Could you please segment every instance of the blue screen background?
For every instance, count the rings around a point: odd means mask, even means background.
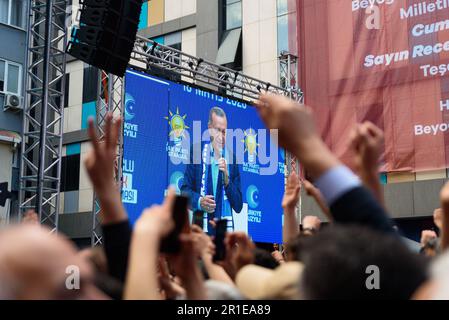
[[[175,83],[134,71],[128,70],[126,74],[125,118],[124,133],[124,161],[123,165],[124,181],[122,195],[131,223],[135,222],[144,209],[163,200],[166,189],[169,184],[175,185],[179,192],[185,168],[185,163],[174,164],[170,156],[174,154],[169,152],[173,142],[169,135],[173,133],[169,121],[175,115],[182,117],[186,126],[184,130],[193,137],[193,121],[201,121],[201,132],[207,130],[209,110],[215,106],[221,107],[226,113],[229,129],[241,129],[247,131],[252,128],[254,132],[265,127],[252,106],[184,85]],[[281,203],[284,187],[284,153],[277,148],[278,161],[276,173],[272,175],[262,175],[244,170],[243,165],[239,165],[243,202],[248,204],[248,208],[251,212],[251,217],[248,221],[248,232],[255,242],[282,243],[282,212]],[[245,144],[241,141],[234,141],[234,148],[240,143]]]

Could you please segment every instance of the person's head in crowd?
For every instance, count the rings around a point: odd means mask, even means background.
[[[318,217],[310,215],[304,216],[304,217],[302,221],[302,232],[306,235],[313,235],[320,230],[321,226],[321,221]]]
[[[274,269],[278,267],[279,266],[279,262],[272,256],[272,254],[265,250],[260,248],[255,248],[254,251],[254,264],[262,267],[270,269]]]
[[[298,250],[299,259],[305,266],[300,283],[300,290],[306,299],[409,299],[415,291],[427,278],[427,264],[426,259],[413,253],[395,237],[379,233],[367,228],[356,226],[335,226],[324,230],[314,236],[301,239]]]
[[[107,298],[94,284],[94,275],[91,265],[83,258],[79,256],[77,251],[73,244],[63,237],[50,234],[50,230],[37,225],[24,224],[13,226],[0,232],[0,299],[46,300],[51,299],[102,299]]]
[[[270,269],[251,264],[244,267],[239,271],[236,277],[236,284],[241,293],[248,299],[257,300],[275,299],[276,300],[293,300],[301,298],[298,283],[301,277],[303,270],[303,265],[298,262],[287,262],[274,269]]]

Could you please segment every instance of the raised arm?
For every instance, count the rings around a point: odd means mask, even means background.
[[[330,212],[330,210],[325,201],[319,189],[316,188],[312,183],[307,180],[303,180],[303,185],[307,193],[307,195],[312,197],[321,210],[326,216],[328,218],[329,222],[332,222],[333,218]]]
[[[310,111],[305,107],[285,97],[263,94],[256,105],[261,117],[269,129],[277,129],[278,133],[280,146],[291,152],[297,158],[307,171],[322,194],[331,211],[333,217],[336,222],[361,224],[383,232],[394,232],[391,222],[382,206],[376,201],[369,191],[362,187],[359,179],[333,155],[319,136],[315,128],[314,121]]]
[[[125,280],[128,258],[128,253],[131,235],[131,228],[129,224],[127,214],[121,200],[120,189],[115,181],[114,176],[118,137],[120,133],[122,121],[118,118],[114,123],[112,114],[108,113],[105,120],[104,135],[103,141],[100,141],[95,129],[93,119],[89,119],[88,133],[91,141],[92,147],[84,162],[87,172],[92,183],[96,194],[99,199],[101,208],[100,219],[104,241],[104,247],[107,259],[109,273],[113,277],[123,281]]]
[[[355,152],[355,161],[356,171],[366,187],[371,190],[378,201],[384,206],[384,197],[379,178],[379,163],[383,145],[384,145],[384,136],[383,131],[370,122],[368,121],[361,124],[357,125],[352,134],[351,142],[351,146]]]
[[[297,175],[293,170],[288,178],[282,202],[282,206],[284,211],[283,241],[285,244],[299,235],[299,223],[296,216],[296,207],[299,200],[300,190],[300,182]]]
[[[171,213],[175,198],[175,191],[171,187],[166,198],[162,206],[154,206],[144,211],[141,217],[137,220],[134,230],[130,249],[129,266],[125,285],[124,298],[128,300],[156,300],[160,299],[157,269],[158,258],[161,239],[169,233],[175,225],[171,217]]]
[[[215,246],[211,238],[206,234],[203,231],[199,226],[193,225],[192,230],[198,237],[200,257],[202,260],[205,268],[210,279],[222,282],[233,285],[234,283],[231,278],[226,272],[223,267],[213,262],[213,257],[215,250]]]

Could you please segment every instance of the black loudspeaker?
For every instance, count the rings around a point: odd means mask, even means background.
[[[67,50],[72,56],[112,74],[119,76],[123,76],[126,70],[134,45],[138,29],[140,14],[142,7],[142,0],[85,0],[80,2],[81,6],[80,24],[80,28],[73,28],[71,38]]]

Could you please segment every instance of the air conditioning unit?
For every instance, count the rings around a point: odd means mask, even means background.
[[[3,110],[6,111],[8,110],[11,111],[15,112],[23,110],[23,100],[20,96],[12,94],[8,94],[5,96]]]

